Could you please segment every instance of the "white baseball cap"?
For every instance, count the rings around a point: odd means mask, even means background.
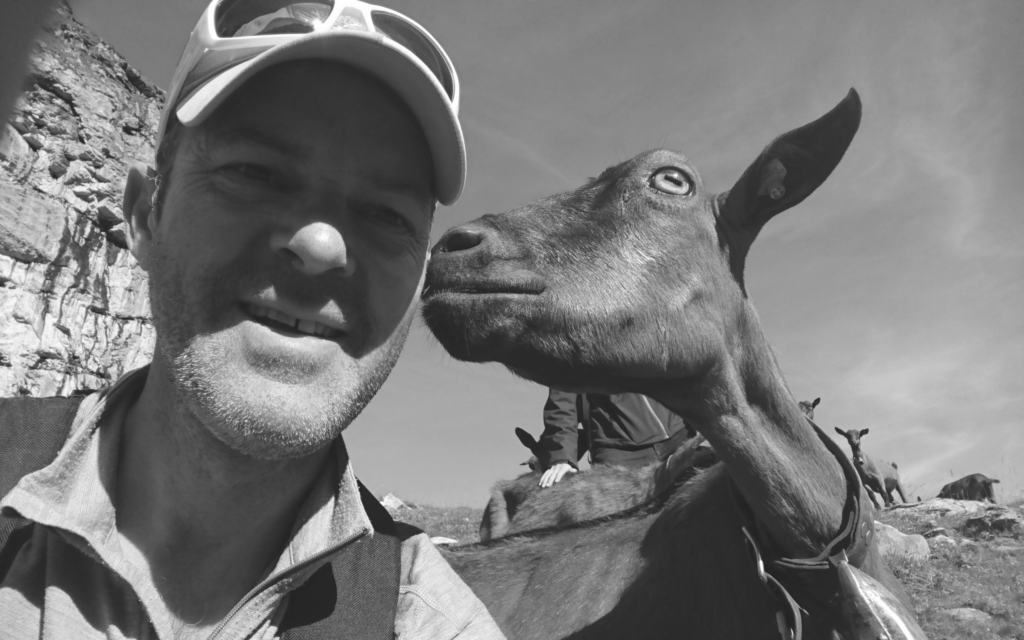
[[[376,77],[397,94],[416,117],[428,141],[434,166],[436,197],[441,204],[450,205],[462,195],[466,176],[466,155],[464,139],[458,118],[459,82],[453,64],[435,39],[420,25],[394,10],[354,0],[214,0],[207,8],[192,33],[176,69],[164,107],[157,136],[158,147],[173,112],[184,127],[201,124],[228,96],[258,72],[279,62],[309,59],[339,61]]]

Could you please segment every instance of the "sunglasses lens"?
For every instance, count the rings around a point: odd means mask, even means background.
[[[300,34],[313,32],[328,20],[334,5],[333,0],[312,0],[304,2],[296,2],[288,0],[225,0],[216,8],[215,19],[217,36],[222,38],[243,37],[265,35]]]
[[[386,13],[374,11],[371,15],[377,31],[405,47],[424,63],[439,82],[450,99],[454,99],[454,81],[448,65],[442,53],[433,42],[414,25],[396,16]]]

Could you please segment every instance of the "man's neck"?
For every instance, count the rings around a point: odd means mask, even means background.
[[[214,627],[246,593],[268,574],[284,548],[298,511],[329,455],[329,447],[305,459],[273,461],[257,460],[229,448],[177,401],[167,369],[157,355],[150,369],[143,391],[126,416],[120,449],[116,496],[117,527],[129,558],[148,569],[165,605],[185,625],[205,629]]]

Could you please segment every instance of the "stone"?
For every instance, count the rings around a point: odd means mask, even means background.
[[[122,223],[123,219],[121,215],[120,208],[115,205],[108,199],[104,199],[98,203],[96,209],[97,217],[101,226],[108,229]]]
[[[932,553],[942,550],[950,550],[956,548],[957,544],[955,540],[945,535],[937,535],[927,540],[929,548]]]
[[[977,542],[973,540],[969,539],[963,539],[958,543],[958,547],[963,551],[976,551],[980,549],[981,545]]]
[[[60,155],[51,162],[49,166],[49,173],[54,179],[58,179],[67,173],[68,167],[68,162],[64,156]]]
[[[34,134],[27,134],[23,136],[24,141],[28,144],[31,149],[37,151],[44,146],[44,141],[42,137],[38,135]]]
[[[392,493],[389,493],[381,499],[381,504],[390,511],[397,511],[403,509],[407,509],[408,507],[404,502]]]
[[[436,546],[458,545],[458,540],[446,537],[436,536],[434,537],[430,537],[430,541]]]
[[[991,615],[982,611],[973,608],[965,607],[960,608],[942,609],[936,610],[939,614],[956,620],[962,622],[967,623],[987,625],[992,623],[993,619]]]
[[[30,189],[16,185],[5,185],[0,190],[0,253],[25,262],[48,262],[54,260],[57,256],[65,224],[65,212],[54,202]]]
[[[876,543],[881,556],[888,558],[905,558],[916,563],[924,562],[928,558],[930,551],[928,544],[924,537],[918,534],[904,534],[895,528],[880,522],[875,522]]]
[[[106,237],[109,243],[121,249],[127,249],[129,248],[124,229],[113,229],[106,232]]]

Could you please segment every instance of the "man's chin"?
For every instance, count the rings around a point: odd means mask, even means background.
[[[359,414],[390,374],[404,340],[394,338],[387,344],[358,360],[349,357],[336,347],[332,358],[322,359],[317,352],[306,358],[294,358],[295,354],[237,349],[245,343],[211,336],[212,340],[196,340],[175,361],[172,374],[179,394],[195,416],[221,441],[235,451],[254,458],[268,460],[302,458],[330,445]]]

